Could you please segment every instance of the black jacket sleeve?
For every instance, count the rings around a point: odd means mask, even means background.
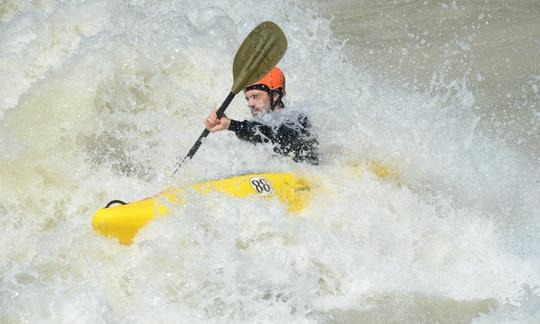
[[[316,165],[319,163],[318,142],[316,138],[310,134],[310,130],[311,126],[306,115],[299,115],[297,120],[287,120],[280,124],[273,127],[254,121],[240,121],[232,120],[228,129],[234,132],[239,139],[254,143],[272,143],[274,146],[274,151],[282,155],[292,157],[295,162],[305,162]]]

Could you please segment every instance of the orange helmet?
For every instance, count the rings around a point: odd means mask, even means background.
[[[285,93],[285,77],[283,72],[278,67],[274,67],[272,70],[257,82],[254,84],[246,87],[245,90],[246,91],[254,89],[264,90],[268,92],[275,91],[281,91],[283,96]]]

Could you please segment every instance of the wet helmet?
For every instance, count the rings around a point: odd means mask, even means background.
[[[283,96],[286,94],[285,89],[285,76],[283,72],[278,67],[274,67],[271,71],[253,85],[247,86],[243,92],[255,89],[264,91],[268,92],[270,96],[271,106],[272,111],[278,104],[281,108],[285,107],[282,101]],[[278,94],[278,99],[274,101],[274,94]]]

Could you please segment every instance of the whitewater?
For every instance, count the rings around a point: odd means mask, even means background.
[[[499,39],[483,39],[482,29],[490,27],[491,9],[484,3],[474,7],[454,1],[424,1],[411,8],[408,1],[369,2],[333,1],[306,4],[299,1],[255,1],[247,4],[236,1],[7,1],[0,5],[0,323],[532,323],[540,321],[540,186],[539,127],[540,70],[537,60],[523,59],[525,68],[497,71],[495,80],[475,70],[490,65],[475,48],[480,39],[497,48]],[[248,32],[265,19],[279,24],[288,39],[288,50],[279,65],[287,76],[286,106],[308,113],[320,143],[321,165],[298,164],[274,153],[270,147],[240,142],[230,131],[210,135],[193,158],[173,177],[174,164],[185,155],[203,129],[203,118],[224,100],[232,84],[232,62],[237,49]],[[90,226],[93,213],[114,198],[134,202],[168,188],[251,172],[292,172],[309,178],[318,185],[308,206],[297,218],[276,200],[238,199],[216,194],[206,196],[190,195],[186,205],[175,207],[170,217],[156,220],[141,230],[130,247],[97,235]],[[469,27],[446,31],[415,29],[400,40],[389,25],[399,15],[436,19],[449,16]],[[516,27],[527,55],[539,56],[538,22],[524,20]],[[250,118],[244,99],[239,94],[226,113],[236,119]],[[393,171],[391,179],[382,179],[365,169],[374,161]],[[518,0],[508,4],[538,17],[539,1],[531,1],[525,10]],[[505,90],[485,84],[507,80],[515,86]],[[403,45],[390,50],[374,40],[395,41]]]

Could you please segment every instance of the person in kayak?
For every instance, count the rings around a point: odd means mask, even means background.
[[[255,144],[260,143],[271,143],[274,147],[274,152],[285,156],[289,156],[296,162],[306,162],[315,165],[319,164],[318,141],[310,132],[311,125],[306,114],[284,111],[285,106],[282,100],[286,93],[285,88],[285,76],[279,68],[274,67],[267,75],[253,85],[247,86],[244,90],[245,98],[253,119],[241,121],[228,118],[225,114],[218,120],[216,111],[212,111],[204,120],[205,127],[211,132],[216,132],[224,130],[229,130],[234,132],[239,139]]]

